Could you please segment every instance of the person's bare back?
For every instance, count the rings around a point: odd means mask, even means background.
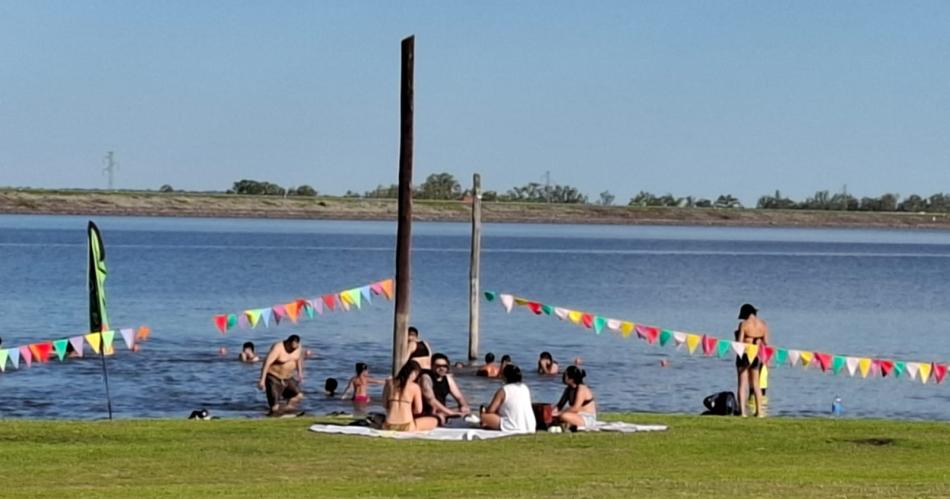
[[[769,331],[766,322],[755,315],[751,315],[740,323],[740,342],[759,344],[760,343],[769,344]]]

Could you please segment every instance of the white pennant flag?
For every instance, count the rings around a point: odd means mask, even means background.
[[[514,299],[512,295],[508,294],[501,294],[500,299],[503,305],[508,313],[512,310]]]
[[[859,358],[850,357],[846,357],[846,363],[848,371],[850,376],[854,376],[858,366],[859,362]]]
[[[801,352],[797,350],[793,350],[789,349],[788,352],[788,360],[790,366],[796,366],[801,356]]]
[[[732,350],[734,351],[736,355],[741,357],[744,353],[745,348],[745,344],[741,342],[733,341],[730,342]]]
[[[557,306],[554,310],[556,316],[561,320],[566,320],[568,319],[569,311],[566,309],[558,307]]]
[[[906,370],[910,376],[911,379],[916,380],[919,367],[918,363],[912,362],[906,362]]]
[[[621,321],[616,319],[607,319],[606,325],[610,330],[617,331],[620,329],[621,325]]]
[[[686,340],[687,335],[683,332],[674,332],[673,337],[677,347],[678,347],[683,344]]]

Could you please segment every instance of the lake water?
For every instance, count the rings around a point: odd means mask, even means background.
[[[607,316],[722,337],[732,336],[739,304],[753,302],[770,325],[776,346],[905,360],[946,362],[950,348],[950,233],[925,231],[487,224],[483,232],[482,287]],[[296,324],[219,334],[213,326],[212,315],[266,306],[367,284],[393,275],[395,223],[373,222],[131,218],[97,218],[107,247],[109,312],[113,326],[149,325],[154,332],[140,353],[129,353],[117,337],[117,355],[108,359],[116,417],[184,417],[194,408],[207,407],[216,415],[258,417],[265,411],[264,395],[254,387],[260,369],[233,361],[243,341],[252,340],[261,348],[294,332],[318,355],[307,361],[306,409],[313,413],[353,409],[344,402],[327,400],[320,394],[325,377],[348,378],[355,362],[366,361],[379,377],[389,371],[393,303],[378,299],[360,311],[328,314]],[[581,355],[601,409],[699,413],[704,395],[734,388],[734,359],[706,358],[605,333],[599,336],[585,329],[522,309],[506,314],[499,304],[482,302],[482,352],[508,353],[529,372],[544,349],[564,365]],[[0,216],[0,312],[4,347],[80,334],[87,326],[85,217]],[[849,417],[950,418],[950,395],[946,386],[889,378],[862,379],[797,368],[772,368],[769,387],[771,415],[825,415],[838,394]],[[412,319],[435,349],[459,361],[466,354],[469,228],[465,224],[419,223],[414,225]],[[0,373],[0,417],[99,418],[106,415],[99,358],[84,358]],[[498,383],[463,375],[459,382],[473,403],[486,403]],[[562,387],[558,380],[527,376],[536,400],[556,401]],[[226,359],[217,354],[222,345],[232,350]]]

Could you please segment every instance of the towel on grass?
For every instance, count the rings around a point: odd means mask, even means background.
[[[398,439],[414,439],[448,441],[463,441],[492,439],[519,435],[519,433],[467,428],[437,428],[427,432],[401,432],[385,430],[380,430],[363,426],[347,426],[320,424],[310,425],[310,431],[321,433],[375,437]],[[664,431],[668,427],[661,425],[642,425],[620,422],[598,422],[596,426],[582,431],[599,431],[629,433],[649,431]]]

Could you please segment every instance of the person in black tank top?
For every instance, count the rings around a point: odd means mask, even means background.
[[[470,411],[469,407],[457,384],[450,373],[450,363],[447,355],[437,353],[432,356],[432,369],[424,371],[419,378],[419,382],[422,389],[423,401],[423,413],[437,417],[442,425],[448,418],[466,416]],[[450,409],[446,403],[450,394],[458,404],[458,410]]]

